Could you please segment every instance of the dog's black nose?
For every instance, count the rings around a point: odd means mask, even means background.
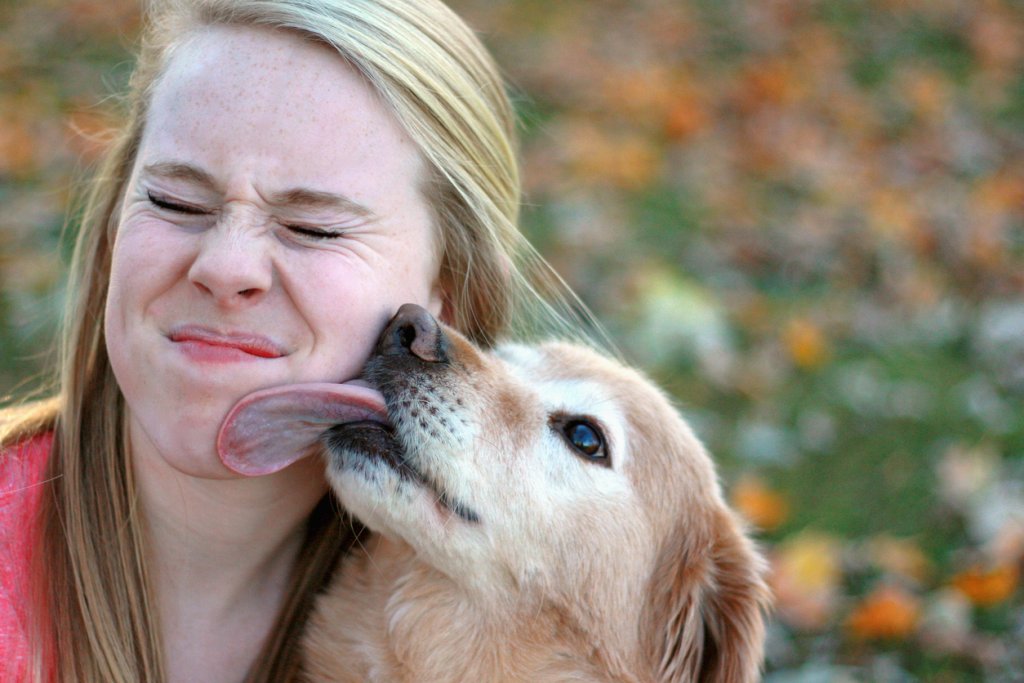
[[[425,362],[437,363],[448,362],[448,340],[437,320],[425,309],[415,304],[403,304],[388,324],[380,337],[376,352],[381,355],[411,355]]]

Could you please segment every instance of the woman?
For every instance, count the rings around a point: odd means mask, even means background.
[[[241,397],[260,388],[293,382],[352,380],[357,374],[379,330],[401,303],[419,302],[485,346],[508,329],[520,302],[541,301],[522,274],[524,264],[538,262],[516,229],[519,187],[511,109],[492,61],[469,29],[442,4],[425,0],[187,0],[162,7],[148,26],[131,88],[129,118],[98,173],[73,257],[57,397],[3,415],[0,516],[6,561],[0,575],[0,680],[125,681],[279,681],[292,679],[299,665],[295,646],[315,591],[325,583],[352,534],[328,498],[320,466],[310,458],[266,478],[239,479],[216,458],[214,436],[226,412]]]

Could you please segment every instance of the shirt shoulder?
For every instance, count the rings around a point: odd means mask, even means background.
[[[53,432],[46,432],[0,450],[0,509],[20,507],[38,501],[38,490],[53,441]]]
[[[43,485],[44,472],[53,441],[53,433],[46,432],[0,451],[0,652],[5,653],[0,663],[0,681],[22,681],[27,674],[28,655],[27,622],[29,563],[36,513]]]

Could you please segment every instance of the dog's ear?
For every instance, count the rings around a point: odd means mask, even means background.
[[[663,548],[651,582],[646,609],[644,638],[657,683],[750,683],[759,680],[765,630],[765,612],[770,601],[763,559],[743,532],[741,524],[729,510],[722,509],[702,526],[681,523],[677,533]]]

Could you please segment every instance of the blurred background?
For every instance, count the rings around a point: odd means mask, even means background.
[[[522,121],[527,202],[523,228],[609,330],[626,357],[645,368],[672,393],[720,462],[729,497],[749,520],[770,557],[777,607],[769,636],[769,683],[1024,681],[1024,592],[1019,585],[1024,551],[1024,4],[1016,0],[557,0],[453,0],[451,4],[477,28],[506,71]],[[126,0],[3,0],[0,20],[0,395],[21,394],[37,384],[58,314],[68,246],[59,239],[65,222],[74,228],[74,200],[118,113],[113,96],[124,87],[139,22],[137,2]]]

